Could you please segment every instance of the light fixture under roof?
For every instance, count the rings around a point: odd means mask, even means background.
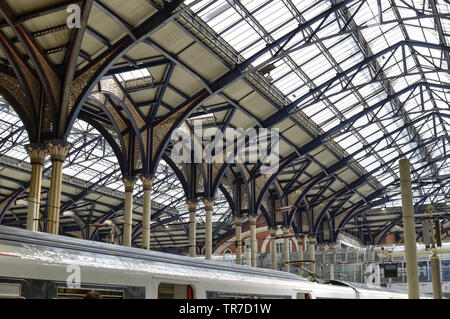
[[[25,206],[29,203],[28,202],[26,199],[18,199],[20,200],[16,200],[16,205],[20,205]]]
[[[215,120],[214,114],[213,113],[210,113],[206,114],[189,118],[188,120],[192,126],[193,125],[196,123],[200,123],[202,125],[214,124]]]
[[[154,83],[154,79],[148,68],[141,68],[134,70],[120,73],[116,75],[117,79],[121,82],[122,85],[128,89],[140,87],[144,86],[153,85]]]

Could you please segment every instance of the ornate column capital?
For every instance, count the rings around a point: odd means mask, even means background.
[[[63,141],[52,141],[48,142],[47,147],[49,153],[52,161],[57,161],[64,162],[69,152],[71,146],[70,143]]]
[[[234,218],[235,226],[242,226],[242,218],[240,217],[235,216]]]
[[[318,241],[315,240],[317,239],[311,236],[309,238],[309,242],[310,244],[314,244]]]
[[[258,217],[253,215],[249,215],[248,218],[250,226],[251,225],[256,225],[256,221]]]
[[[187,199],[187,201],[189,212],[191,212],[196,211],[198,203],[199,202],[195,199]]]
[[[282,229],[284,235],[289,234],[291,228],[288,226],[283,226]]]
[[[212,210],[214,205],[215,200],[213,199],[215,198],[205,198],[204,201],[205,210]]]
[[[141,177],[141,181],[143,186],[143,190],[151,190],[152,188],[153,183],[155,179],[155,176],[153,175],[142,175]]]
[[[44,165],[45,161],[45,159],[49,154],[49,152],[46,145],[44,144],[39,144],[35,143],[37,144],[30,144],[26,146],[25,147],[30,157],[30,161],[32,165],[35,164]]]
[[[123,177],[122,181],[123,181],[125,187],[125,191],[128,192],[133,192],[135,183],[136,183],[136,177],[129,176],[127,177]]]
[[[270,235],[272,238],[276,238],[277,228],[270,228]]]

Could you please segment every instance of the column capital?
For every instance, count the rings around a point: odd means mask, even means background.
[[[242,218],[240,217],[235,216],[234,218],[235,226],[242,226]]]
[[[255,225],[256,223],[256,221],[258,217],[259,216],[249,215],[248,218],[250,225]]]
[[[143,186],[143,190],[151,190],[154,180],[155,180],[155,176],[154,175],[146,174],[145,175],[141,175],[141,179],[140,177]]]
[[[285,234],[290,232],[291,227],[289,226],[283,226],[282,229],[283,233]]]
[[[128,192],[133,192],[134,186],[136,182],[137,178],[132,176],[126,176],[128,177],[123,177],[123,179],[122,180],[125,187],[125,191]]]
[[[315,237],[310,236],[309,239],[309,243],[311,244],[315,244],[317,242]]]
[[[33,143],[35,144],[31,144],[24,146],[27,151],[27,152],[30,157],[30,161],[32,165],[35,164],[44,165],[45,161],[45,159],[49,154],[49,152],[46,145],[45,144],[41,144]]]
[[[195,199],[187,199],[187,201],[189,212],[191,212],[196,211],[198,203],[199,202]]]
[[[212,210],[213,208],[213,207],[215,200],[214,198],[205,198],[204,201],[205,210]]]
[[[48,142],[47,147],[49,153],[52,161],[57,161],[64,162],[68,154],[71,147],[71,144],[65,141],[52,141]]]
[[[270,234],[272,238],[276,237],[277,229],[278,228],[271,228],[269,229],[270,233]]]

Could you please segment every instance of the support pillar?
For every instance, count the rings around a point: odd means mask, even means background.
[[[249,216],[250,232],[250,238],[251,258],[251,267],[256,267],[257,246],[256,231],[256,224],[257,216]]]
[[[270,231],[271,239],[270,237],[271,253],[271,257],[272,269],[275,270],[277,269],[277,260],[276,241],[276,237],[277,229],[275,228],[271,228]]]
[[[123,246],[131,246],[132,232],[133,210],[133,194],[134,186],[136,182],[136,177],[123,177],[123,181],[125,188],[125,196],[124,219],[124,225],[123,242]]]
[[[151,220],[151,195],[152,185],[154,181],[154,175],[142,175],[141,179],[143,187],[143,209],[142,232],[142,248],[150,251],[150,246],[151,230],[150,226]]]
[[[39,227],[40,209],[41,186],[42,182],[42,173],[45,159],[49,153],[46,146],[42,144],[31,144],[26,147],[26,149],[29,155],[32,168],[31,172],[30,185],[29,195],[28,199],[27,218],[27,230],[38,231]]]
[[[289,238],[289,228],[284,226],[283,231],[284,242],[283,247],[283,253],[285,269],[286,272],[290,272],[290,263],[289,265],[290,259]]]
[[[408,159],[402,159],[399,161],[400,171],[400,181],[402,200],[402,209],[404,232],[404,236],[406,259],[407,273],[408,293],[409,299],[420,299],[419,287],[418,270],[416,244],[416,237],[415,228],[414,211],[412,195],[411,177],[410,168],[410,163]]]
[[[190,219],[189,220],[189,256],[192,257],[196,257],[196,211],[198,202],[197,201],[192,199],[188,199],[187,201],[189,212]]]
[[[204,201],[206,220],[206,234],[205,245],[206,243],[205,250],[205,257],[207,260],[211,260],[212,256],[212,212],[214,203],[214,199],[205,199]]]
[[[303,248],[304,242],[304,238],[302,237],[297,237],[297,244],[298,250],[297,248],[298,256],[298,260],[301,261],[304,259],[303,254],[304,249]],[[301,276],[303,275],[303,271],[299,268],[299,275]],[[302,266],[305,266],[303,265],[305,264],[301,263]]]
[[[242,219],[238,217],[236,217],[234,218],[235,224],[236,246],[236,264],[241,265],[242,263],[242,240],[241,236],[242,232]]]
[[[312,261],[310,264],[310,271],[314,273],[315,273],[315,246],[316,240],[314,237],[310,237],[309,240],[310,259]]]
[[[246,242],[246,252],[245,250],[246,256],[246,265],[250,267],[251,267],[251,246],[249,238]]]
[[[63,164],[68,153],[70,148],[69,144],[65,142],[58,142],[50,142],[47,146],[51,159],[52,164],[50,188],[49,191],[48,212],[46,232],[52,234],[59,234],[59,226],[60,208],[62,185],[62,176]]]
[[[430,258],[431,269],[432,273],[432,277],[433,293],[434,299],[442,299],[442,288],[440,262],[439,256],[436,255],[436,251],[433,247],[433,250],[432,248],[433,254]]]

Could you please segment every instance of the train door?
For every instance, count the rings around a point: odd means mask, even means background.
[[[190,285],[176,284],[164,283],[160,283],[158,287],[158,299],[194,299],[194,291],[192,286]]]
[[[312,299],[311,294],[312,293],[306,292],[297,292],[296,299]]]

